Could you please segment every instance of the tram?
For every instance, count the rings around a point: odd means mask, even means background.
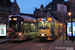
[[[9,15],[9,18],[7,28],[7,33],[6,37],[8,41],[12,40],[15,41],[19,41],[23,40],[32,39],[36,38],[37,34],[37,19],[33,18],[29,16],[15,15]]]
[[[52,40],[58,37],[61,33],[60,34],[62,27],[62,23],[60,23],[53,18],[39,18],[38,21],[38,32],[37,36],[39,40]]]

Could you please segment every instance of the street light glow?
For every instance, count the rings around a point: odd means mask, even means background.
[[[68,14],[70,17],[72,13],[70,12]]]

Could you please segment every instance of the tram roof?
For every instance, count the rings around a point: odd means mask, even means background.
[[[30,16],[18,15],[9,15],[9,17],[15,16],[18,17],[18,16],[23,18],[25,22],[26,21],[31,21],[38,20]]]

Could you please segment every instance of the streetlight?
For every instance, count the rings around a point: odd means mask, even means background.
[[[73,43],[73,31],[72,26],[73,28],[72,23],[72,13],[70,12],[69,11],[68,15],[71,16],[71,30],[72,38],[71,37],[72,41]]]
[[[72,37],[72,43],[73,41],[73,31],[72,26],[73,28],[72,23],[73,12],[74,0],[71,0],[72,4],[71,10],[72,14],[71,17],[72,15],[71,20],[71,25]]]
[[[73,14],[70,12],[67,14],[70,16]]]

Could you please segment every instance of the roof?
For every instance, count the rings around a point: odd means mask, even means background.
[[[31,14],[24,13],[20,13],[20,15],[29,16],[34,17],[32,18],[37,18],[35,15]]]
[[[33,17],[33,14],[21,13],[19,14],[22,15],[29,16]]]
[[[38,20],[30,16],[20,15],[9,15],[9,17],[18,17],[16,18],[21,17],[25,20],[23,21],[32,21],[36,20],[36,21]]]
[[[11,7],[13,3],[9,0],[0,0],[0,6],[2,6]]]

